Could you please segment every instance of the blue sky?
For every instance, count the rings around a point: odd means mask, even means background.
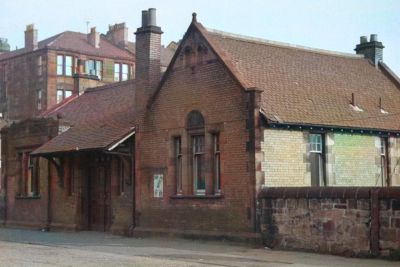
[[[110,1],[52,0],[2,0],[0,6],[0,36],[8,39],[12,48],[23,46],[24,31],[27,24],[34,23],[39,30],[39,40],[43,39],[66,30],[86,32],[86,21],[90,21],[90,27],[96,26],[99,31],[105,33],[109,25],[118,22],[126,22],[129,28],[130,39],[134,40],[133,33],[140,23],[141,10],[151,7],[157,8],[157,21],[164,31],[163,43],[166,44],[173,40],[178,40],[182,37],[190,22],[192,12],[197,12],[199,21],[207,27],[260,38],[343,52],[353,53],[360,36],[376,33],[385,46],[384,53],[384,61],[400,76],[400,0],[281,0],[277,1],[257,0],[204,0],[200,1],[178,0],[159,1],[151,0],[114,0]]]

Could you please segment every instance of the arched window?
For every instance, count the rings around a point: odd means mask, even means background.
[[[194,193],[198,195],[205,195],[206,183],[204,166],[205,154],[205,150],[204,125],[205,127],[204,119],[202,115],[199,111],[192,111],[188,114],[187,121],[187,129],[191,142],[192,169],[193,185]]]
[[[204,128],[204,119],[202,115],[199,111],[194,110],[190,112],[187,117],[187,128],[188,130],[192,130]]]

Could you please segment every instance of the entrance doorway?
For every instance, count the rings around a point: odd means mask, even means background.
[[[110,172],[111,166],[110,162],[111,160],[109,156],[101,155],[94,155],[94,159],[93,164],[90,171],[89,182],[89,217],[88,215],[89,223],[89,229],[96,231],[108,231],[110,227],[111,223],[111,179]]]

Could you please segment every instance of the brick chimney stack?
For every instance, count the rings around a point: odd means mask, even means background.
[[[128,28],[127,28],[125,23],[118,23],[120,24],[109,25],[109,29],[106,35],[107,39],[111,41],[114,44],[122,48],[126,48],[128,45]]]
[[[88,42],[93,46],[96,48],[99,48],[100,38],[100,33],[98,32],[96,32],[96,27],[92,27],[89,34],[88,35]]]
[[[364,55],[364,57],[368,59],[376,66],[378,65],[379,61],[383,61],[383,49],[384,47],[382,43],[378,41],[378,37],[377,34],[371,34],[369,43],[367,36],[361,36],[360,39],[360,44],[356,45],[355,52],[356,50],[356,54],[360,54]]]
[[[34,24],[31,24],[26,26],[25,35],[25,48],[28,50],[34,50],[38,48],[38,39],[37,41],[38,34],[38,30],[34,28]]]
[[[148,88],[148,93],[151,94],[152,89],[159,83],[161,75],[160,67],[161,53],[161,36],[162,32],[161,28],[156,25],[156,8],[150,8],[150,9],[142,11],[142,26],[136,30],[136,62],[135,75],[137,82]]]

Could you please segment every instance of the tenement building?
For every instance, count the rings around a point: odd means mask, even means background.
[[[13,121],[26,119],[40,114],[73,94],[77,94],[80,92],[74,92],[74,75],[79,76],[89,84],[85,87],[91,87],[116,81],[133,78],[134,60],[134,54],[125,49],[119,47],[92,28],[89,34],[67,31],[38,42],[38,31],[33,24],[26,27],[25,36],[25,47],[20,49],[0,54],[0,106],[4,119]],[[81,90],[85,88],[81,84]]]
[[[6,198],[1,207],[1,217],[3,224],[52,229],[97,230],[136,235],[154,233],[255,238],[259,237],[257,193],[266,186],[395,186],[400,184],[400,106],[400,80],[382,61],[383,44],[373,34],[369,40],[362,36],[354,54],[338,53],[252,38],[208,29],[198,22],[195,14],[167,69],[161,73],[161,28],[157,26],[155,9],[143,10],[142,25],[136,30],[135,57],[135,79],[88,89],[84,92],[33,118],[8,126],[1,131],[4,163],[2,190]],[[56,103],[56,91],[43,97]],[[56,72],[56,51],[52,63]],[[60,67],[65,75],[67,65]],[[109,69],[103,62],[103,71]],[[63,62],[70,62],[63,56]]]

